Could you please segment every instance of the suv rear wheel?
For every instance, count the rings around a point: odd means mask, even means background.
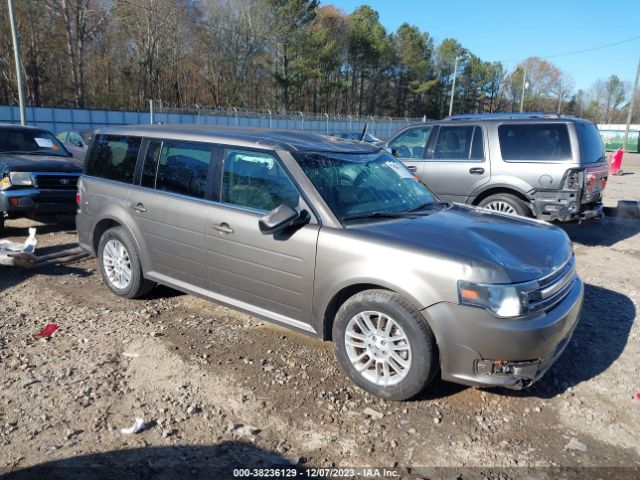
[[[412,397],[421,391],[431,382],[438,370],[437,350],[434,336],[421,314],[410,304],[396,293],[384,290],[366,290],[355,295],[342,305],[337,314],[333,326],[333,337],[337,359],[346,373],[357,385],[376,396],[393,400],[404,400]]]
[[[154,283],[144,279],[138,253],[133,240],[128,232],[123,227],[115,227],[106,231],[101,237],[98,248],[99,265],[103,279],[107,285],[115,294],[127,298],[136,298],[147,294],[154,287]]]
[[[479,202],[478,206],[492,211],[514,215],[529,217],[532,215],[531,211],[527,204],[515,195],[503,193],[491,195]]]

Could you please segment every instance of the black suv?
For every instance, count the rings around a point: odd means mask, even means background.
[[[76,212],[76,193],[78,179],[82,172],[82,162],[74,158],[51,132],[39,128],[11,125],[0,125],[0,232],[4,226],[5,219],[44,214],[70,214]]]

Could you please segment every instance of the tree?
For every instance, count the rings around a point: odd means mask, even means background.
[[[71,72],[74,95],[74,105],[82,109],[85,105],[85,74],[87,43],[95,36],[99,29],[111,13],[113,5],[105,6],[105,2],[100,2],[96,0],[35,0],[42,2],[55,16],[59,17],[66,36],[66,52]]]
[[[276,49],[276,58],[280,68],[275,75],[276,82],[282,90],[282,106],[286,112],[291,104],[291,88],[300,84],[300,79],[292,76],[292,63],[295,59],[297,53],[295,47],[300,44],[304,37],[307,28],[314,18],[318,0],[265,0],[272,8],[275,19],[274,30],[274,42]]]
[[[605,99],[604,102],[604,107],[605,123],[612,123],[612,114],[624,100],[626,95],[625,87],[622,81],[614,74],[610,76],[604,88]]]

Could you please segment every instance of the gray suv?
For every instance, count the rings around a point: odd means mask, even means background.
[[[434,192],[443,200],[474,205],[505,213],[529,216],[548,221],[565,221],[601,217],[603,212],[602,197],[608,174],[608,170],[603,143],[595,125],[591,121],[570,117],[529,113],[520,115],[514,114],[457,115],[441,121],[422,123],[405,128],[392,137],[385,146]]]
[[[374,145],[288,131],[231,129],[189,126],[134,126],[99,130],[91,145],[79,187],[78,234],[81,247],[97,255],[105,283],[115,294],[129,298],[143,296],[158,282],[325,340],[333,340],[338,361],[352,380],[368,392],[389,399],[407,399],[422,390],[438,373],[446,380],[470,385],[524,388],[539,379],[564,350],[577,323],[583,299],[583,284],[576,274],[571,242],[561,229],[546,223],[440,201],[388,152]]]

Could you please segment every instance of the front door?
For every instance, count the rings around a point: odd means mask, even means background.
[[[430,142],[429,150],[425,154],[425,161],[420,172],[420,177],[429,188],[443,200],[448,201],[465,203],[472,192],[490,180],[490,162],[485,160],[485,145],[483,132],[481,126],[467,125],[444,125],[439,127],[435,141]]]
[[[409,170],[412,173],[424,181],[422,177],[422,172],[424,161],[423,159],[427,142],[432,130],[432,125],[425,125],[410,128],[403,131],[395,138],[389,141],[387,147],[391,149],[392,154],[398,158]]]
[[[307,208],[296,186],[276,156],[266,152],[228,148],[225,153],[220,205],[214,205],[209,209],[207,243],[207,260],[210,290],[229,299],[239,307],[258,314],[265,314],[287,325],[310,331],[310,327],[316,248],[319,226],[315,220],[287,236],[261,233],[258,223],[261,216],[282,204],[298,209]]]

